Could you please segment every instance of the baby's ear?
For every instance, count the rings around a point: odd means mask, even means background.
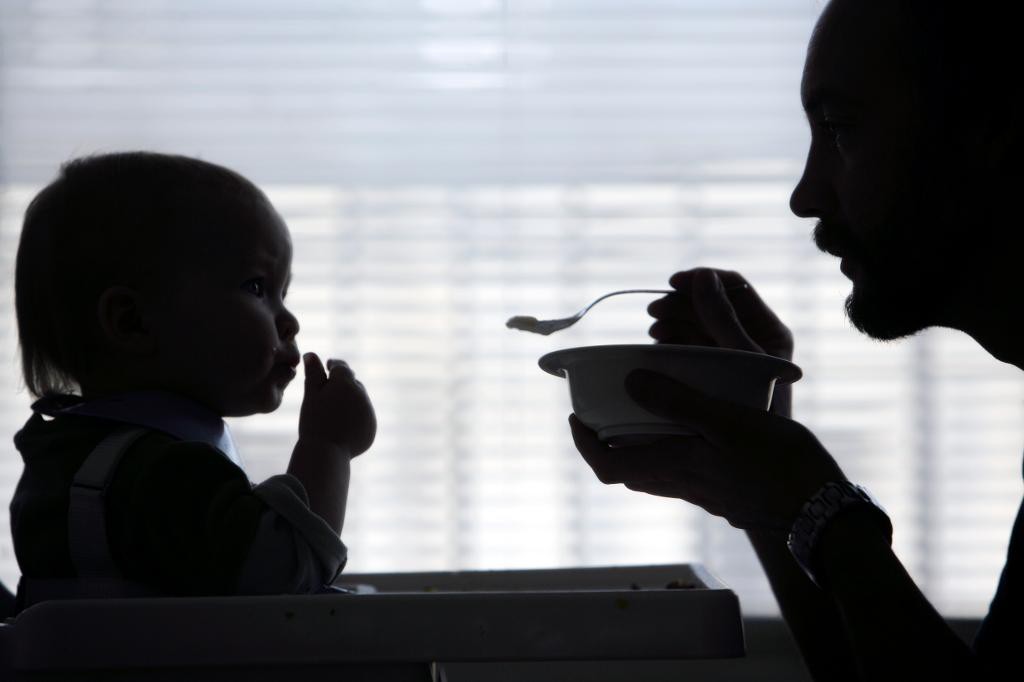
[[[98,320],[103,342],[114,350],[141,355],[150,354],[155,348],[155,340],[144,322],[142,296],[134,289],[123,286],[114,286],[105,290],[100,296],[97,307]]]

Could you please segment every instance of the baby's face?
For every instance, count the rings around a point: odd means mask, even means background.
[[[231,224],[205,227],[188,240],[172,257],[185,258],[187,266],[172,269],[188,274],[170,278],[161,288],[153,317],[157,344],[156,369],[162,385],[202,403],[223,416],[241,416],[272,411],[280,405],[285,387],[293,380],[300,357],[295,338],[299,328],[296,318],[285,306],[284,300],[291,276],[292,245],[286,225],[269,205],[261,209],[245,208]]]

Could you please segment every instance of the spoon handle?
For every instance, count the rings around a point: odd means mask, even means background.
[[[541,334],[545,336],[573,325],[577,322],[593,307],[598,303],[610,297],[625,294],[643,293],[648,294],[674,294],[677,290],[647,289],[631,289],[611,292],[601,296],[570,317],[550,320],[540,320],[531,316],[516,316],[511,318],[506,322],[506,326],[513,329]],[[749,288],[745,283],[738,286],[728,287],[724,290],[729,291]]]
[[[628,290],[621,290],[608,293],[598,298],[579,311],[578,315],[582,316],[587,312],[595,305],[603,300],[616,295],[625,294],[643,293],[656,294],[671,294],[678,293],[676,289],[671,290],[651,289],[630,289]],[[725,291],[729,292],[739,290],[748,289],[749,285],[745,283],[729,287],[725,287]]]
[[[611,292],[601,296],[579,311],[577,315],[581,316],[585,314],[596,304],[610,297],[622,294],[651,293],[649,294],[669,294],[674,293],[674,290],[637,289],[630,289]]]

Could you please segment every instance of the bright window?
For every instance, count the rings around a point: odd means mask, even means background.
[[[15,0],[0,4],[0,268],[4,330],[0,335],[0,425],[9,438],[28,417],[29,396],[20,387],[11,287],[14,255],[24,207],[64,159],[97,151],[149,149],[195,155],[235,168],[265,188],[291,227],[296,249],[292,304],[302,324],[301,347],[347,359],[367,385],[378,411],[381,431],[375,448],[356,462],[345,535],[353,571],[534,567],[692,561],[704,564],[740,593],[747,613],[776,611],[772,596],[743,534],[679,501],[648,497],[598,483],[570,444],[567,387],[539,370],[535,360],[548,350],[575,345],[646,342],[645,298],[628,297],[603,303],[581,325],[547,338],[506,330],[509,315],[564,316],[613,288],[662,287],[674,271],[707,264],[743,271],[794,331],[805,379],[795,387],[795,416],[816,431],[853,479],[871,488],[894,517],[896,550],[938,608],[949,615],[980,615],[993,594],[1021,491],[1022,385],[1017,370],[997,363],[961,335],[934,331],[895,346],[870,342],[848,327],[841,311],[849,284],[809,240],[812,225],[788,213],[788,196],[800,173],[809,138],[797,95],[804,49],[821,4],[810,0],[442,0],[367,2],[324,0]],[[230,422],[253,481],[284,471],[296,431],[301,380],[277,413]],[[0,579],[13,588],[18,576],[5,509],[0,525]],[[9,500],[22,468],[12,445],[0,465],[0,492]]]

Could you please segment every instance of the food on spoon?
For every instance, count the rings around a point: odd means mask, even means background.
[[[537,333],[545,333],[538,330],[538,326],[539,320],[532,316],[514,316],[507,321],[506,325],[508,328]]]

